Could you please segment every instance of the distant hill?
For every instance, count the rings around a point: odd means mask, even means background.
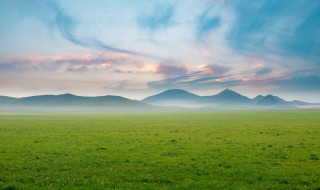
[[[204,96],[203,98],[206,103],[215,103],[232,104],[247,104],[251,102],[251,99],[236,92],[229,89],[226,89],[221,92],[215,95],[211,96]]]
[[[108,96],[88,97],[78,96],[71,94],[63,94],[59,95],[48,95],[32,96],[23,98],[19,98],[9,104],[14,105],[24,105],[51,106],[112,106],[147,106],[147,105],[141,102],[135,100],[131,100],[123,97],[117,96]]]
[[[141,101],[149,104],[167,106],[177,106],[184,105],[188,107],[193,106],[199,105],[200,102],[201,104],[201,99],[202,97],[189,92],[184,90],[178,89],[171,89],[155,95],[147,97]]]
[[[3,104],[7,104],[13,102],[17,100],[17,98],[10,97],[6,96],[0,96],[0,105]]]
[[[135,110],[152,109],[155,107],[136,100],[133,100],[118,96],[108,96],[88,97],[78,96],[71,94],[62,94],[60,95],[45,95],[33,96],[21,98],[14,98],[10,97],[0,96],[0,111],[7,110],[31,109],[42,110],[48,109],[53,110],[89,110],[117,110],[122,109]]]
[[[142,102],[160,106],[169,106],[190,107],[195,108],[218,109],[231,109],[235,108],[248,109],[262,109],[270,107],[281,108],[291,108],[295,106],[306,105],[317,105],[309,103],[298,101],[287,101],[279,97],[270,94],[265,96],[259,95],[252,99],[229,89],[226,89],[215,95],[207,96],[199,96],[184,90],[178,89],[171,89],[152,96],[150,96],[142,100]]]
[[[261,95],[257,95],[255,98],[251,99],[251,102],[255,104],[257,104],[265,97]]]
[[[310,103],[296,100],[292,101],[290,101],[288,102],[292,105],[320,105],[318,104]]]
[[[257,104],[264,105],[289,105],[290,103],[276,96],[271,95],[269,94],[258,101]]]
[[[215,95],[209,96],[199,96],[197,95],[184,90],[178,89],[171,89],[173,90],[168,90],[158,94],[151,96],[147,97],[141,101],[143,102],[155,105],[168,106],[192,107],[196,108],[199,107],[208,107],[208,104],[249,104],[251,101],[251,99],[229,89],[225,89],[225,90]]]
[[[130,110],[134,111],[139,110],[180,110],[185,108],[208,109],[257,109],[264,109],[277,108],[281,109],[294,108],[298,107],[303,108],[316,108],[320,106],[320,104],[309,103],[296,100],[294,101],[287,101],[279,97],[270,94],[265,96],[259,95],[251,99],[247,97],[229,89],[226,89],[215,95],[207,96],[200,96],[181,89],[171,89],[152,96],[147,97],[140,101],[130,99],[119,96],[108,96],[87,97],[70,94],[50,95],[42,95],[19,98],[4,96],[0,96],[0,112],[14,110],[55,110],[59,111],[63,110],[90,111],[103,111],[107,110],[111,111],[124,110]]]

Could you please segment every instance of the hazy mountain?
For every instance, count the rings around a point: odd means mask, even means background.
[[[265,96],[259,95],[258,95],[250,101],[252,101],[252,103],[256,104],[260,102],[264,97]]]
[[[310,103],[296,100],[292,101],[290,101],[288,102],[292,105],[316,105],[314,103]]]
[[[259,100],[257,104],[262,105],[289,105],[289,102],[286,101],[276,96],[270,95],[270,94],[264,97],[260,100]]]
[[[171,89],[163,92],[146,98],[142,100],[143,102],[155,105],[166,106],[193,107],[192,108],[218,109],[238,109],[236,108],[245,109],[265,109],[269,108],[265,106],[273,106],[278,108],[283,107],[283,108],[288,107],[286,108],[292,107],[296,105],[310,105],[310,103],[303,102],[299,101],[286,101],[281,98],[276,96],[270,95],[265,96],[259,95],[252,99],[238,93],[229,89],[226,89],[219,93],[215,95],[209,96],[199,96],[184,90],[178,89]]]
[[[39,110],[49,109],[50,110],[79,110],[88,111],[92,110],[105,111],[103,110],[115,111],[120,109],[124,110],[125,109],[131,110],[162,109],[152,105],[172,107],[192,108],[211,109],[269,109],[270,107],[279,108],[291,108],[296,106],[301,107],[319,106],[319,104],[315,104],[294,100],[296,101],[287,101],[279,97],[270,94],[266,96],[259,95],[252,99],[249,98],[229,89],[226,89],[216,95],[208,96],[200,96],[181,89],[171,89],[155,95],[147,97],[141,101],[133,100],[118,96],[103,96],[91,97],[77,96],[72,94],[50,95],[43,95],[20,98],[16,98],[4,96],[0,96],[0,111],[15,110],[26,110],[35,108]],[[171,108],[164,108],[167,110]]]
[[[17,98],[10,97],[6,96],[0,96],[0,104],[6,104],[16,101]]]
[[[168,90],[158,94],[151,96],[148,97],[142,100],[144,102],[156,105],[170,106],[195,107],[203,106],[205,104],[217,103],[230,104],[234,104],[236,103],[241,104],[246,103],[250,103],[251,100],[247,97],[244,96],[229,89],[226,89],[218,94],[211,96],[199,96],[184,90],[178,89],[171,89],[173,90]]]
[[[199,107],[199,104],[201,104],[201,99],[202,97],[181,89],[171,89],[155,95],[147,97],[141,101],[143,102],[155,105],[168,106],[178,106],[185,105],[182,107]]]
[[[26,97],[17,99],[13,104],[18,105],[25,105],[42,106],[40,105],[50,106],[69,105],[80,104],[80,105],[84,103],[83,101],[87,99],[86,97],[83,97],[70,94],[62,94],[60,95],[42,95]]]
[[[0,111],[11,111],[24,110],[47,111],[84,111],[103,111],[107,110],[111,111],[122,110],[135,110],[154,109],[154,107],[152,106],[136,100],[133,100],[118,96],[108,96],[88,97],[78,96],[71,94],[62,94],[60,95],[45,95],[33,96],[21,98],[16,98],[6,97],[0,96]]]
[[[211,96],[204,96],[203,99],[205,102],[210,103],[215,103],[232,104],[247,104],[251,102],[251,99],[238,93],[233,91],[229,89],[226,89],[221,92],[215,95]]]

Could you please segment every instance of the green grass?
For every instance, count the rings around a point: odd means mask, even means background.
[[[320,110],[305,110],[303,111],[251,111],[168,113],[138,113],[58,115],[33,114],[25,115],[0,115],[0,189],[273,189],[320,189]]]

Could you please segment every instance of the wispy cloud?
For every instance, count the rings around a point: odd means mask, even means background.
[[[106,44],[99,39],[93,36],[89,37],[82,37],[76,34],[77,26],[82,23],[76,19],[69,14],[61,7],[57,1],[51,0],[42,1],[36,0],[22,1],[24,0],[15,0],[14,2],[19,4],[20,8],[19,13],[23,16],[28,16],[41,22],[45,25],[51,30],[57,30],[61,35],[64,39],[70,42],[75,45],[91,48],[109,51],[116,52],[132,54],[138,54],[138,53]]]
[[[180,88],[182,87],[187,88],[200,89],[206,87],[215,87],[213,86],[220,87],[230,87],[238,84],[243,80],[239,79],[235,79],[232,75],[226,75],[232,68],[218,65],[201,65],[194,69],[188,71],[194,71],[189,73],[174,77],[167,76],[168,78],[159,81],[155,81],[148,83],[149,87],[152,88],[157,89]]]
[[[196,28],[197,34],[197,39],[199,40],[203,40],[215,29],[220,26],[221,22],[221,18],[214,14],[212,14],[213,10],[212,7],[208,7],[198,18],[197,22],[197,30]]]
[[[164,29],[174,24],[173,18],[174,18],[175,9],[175,5],[171,4],[164,5],[158,4],[160,5],[155,5],[152,11],[150,12],[144,12],[139,15],[137,19],[137,22],[140,28],[145,29],[152,31],[158,30],[160,29]]]
[[[205,72],[210,74],[211,75],[223,75],[231,71],[231,67],[218,65],[210,64],[212,65],[206,64],[205,65],[201,65],[200,64],[199,69]]]
[[[276,84],[287,90],[302,91],[312,92],[320,90],[320,76],[312,75],[310,76],[292,76],[292,78],[288,79],[280,80],[276,82]]]
[[[179,76],[187,74],[188,71],[187,68],[181,65],[164,64],[160,64],[157,71],[167,77]]]
[[[271,71],[272,73],[272,68],[262,68],[258,70],[257,69],[256,75],[265,75],[270,73]]]
[[[243,53],[252,52],[257,52],[265,54],[276,54],[280,56],[291,56],[315,61],[320,59],[320,42],[319,38],[320,30],[320,3],[319,1],[305,0],[298,0],[294,1],[286,0],[281,1],[271,0],[254,1],[248,0],[240,0],[234,5],[235,23],[227,36],[230,46],[239,52]]]
[[[0,60],[0,72],[14,72],[37,71],[37,72],[46,71],[61,73],[69,73],[94,72],[103,72],[137,74],[157,74],[169,77],[177,76],[186,74],[189,70],[185,67],[179,64],[159,63],[147,58],[120,53],[108,53],[100,52],[102,53],[72,54],[67,54],[46,56],[42,55],[8,55]]]

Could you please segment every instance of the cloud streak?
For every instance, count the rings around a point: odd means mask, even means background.
[[[173,19],[175,12],[175,6],[171,4],[167,4],[169,5],[155,5],[153,9],[150,13],[142,13],[138,16],[137,21],[138,24],[140,28],[145,29],[152,31],[163,29],[173,25],[174,24]]]
[[[216,15],[212,15],[213,9],[212,11],[212,7],[208,7],[198,18],[197,29],[196,28],[197,35],[197,39],[200,40],[205,40],[210,33],[215,29],[219,27],[221,23],[221,19],[217,16]]]
[[[41,22],[51,30],[56,29],[61,35],[64,39],[73,44],[79,46],[114,52],[125,53],[130,54],[143,55],[136,52],[108,45],[97,38],[93,37],[82,37],[75,34],[77,27],[82,22],[80,22],[63,10],[57,1],[51,0],[47,0],[43,1],[39,0],[31,0],[27,1],[21,0],[14,0],[13,3],[19,4],[20,7],[19,12],[21,16],[28,16]]]
[[[74,32],[77,23],[74,19],[61,9],[57,3],[52,1],[48,1],[48,7],[54,12],[55,16],[55,21],[62,36],[67,40],[77,45],[94,48],[110,51],[115,52],[125,53],[132,54],[138,54],[134,52],[122,49],[111,46],[108,45],[98,39],[94,38],[81,38],[75,35]]]
[[[273,0],[252,1],[250,0],[239,0],[234,6],[235,22],[227,37],[230,46],[241,53],[254,52],[265,54],[276,54],[284,57],[287,56],[293,56],[297,58],[308,59],[314,61],[319,60],[320,56],[320,40],[319,36],[320,32],[320,1],[304,0],[298,0],[294,1],[286,0],[281,1]]]
[[[86,54],[68,54],[47,56],[39,55],[14,55],[3,57],[0,61],[0,72],[17,72],[34,71],[38,72],[45,71],[61,73],[71,73],[94,72],[107,72],[116,73],[139,74],[159,74],[165,77],[172,77],[186,74],[188,72],[188,68],[178,64],[168,64],[158,63],[151,59],[120,53],[105,53]]]

